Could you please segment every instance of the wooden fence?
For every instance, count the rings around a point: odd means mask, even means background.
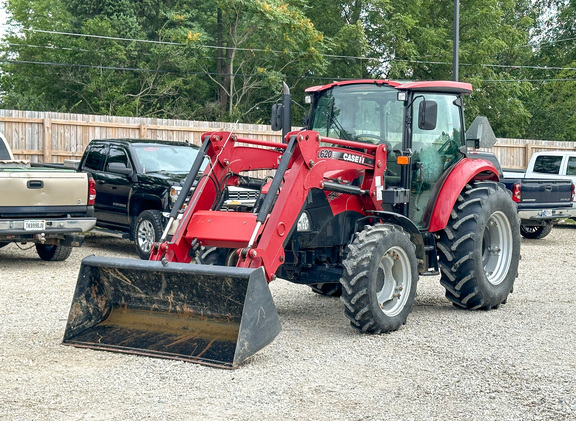
[[[527,140],[525,139],[508,139],[500,138],[496,144],[491,148],[486,150],[495,154],[503,168],[518,169],[525,169],[533,153],[542,151],[553,150],[576,150],[576,142],[566,141]]]
[[[271,131],[269,126],[250,124],[242,124],[144,118],[117,117],[90,115],[4,110],[0,110],[0,132],[4,134],[12,149],[15,159],[25,159],[35,162],[57,163],[69,159],[79,159],[91,139],[121,138],[159,139],[173,141],[186,141],[199,145],[201,134],[207,131],[229,130],[242,136],[253,135],[261,139],[271,141],[281,141],[280,133]]]
[[[143,118],[118,117],[61,113],[6,110],[0,110],[0,130],[5,136],[10,144],[16,159],[27,159],[33,162],[62,162],[66,159],[79,159],[90,140],[100,138],[135,138],[183,141],[199,144],[201,134],[207,131],[220,130],[228,130],[244,136],[251,136],[270,141],[282,141],[279,132],[272,132],[267,125],[225,123]],[[576,142],[511,139],[499,139],[497,143],[490,151],[495,153],[503,168],[525,168],[533,152],[547,150],[576,150]]]

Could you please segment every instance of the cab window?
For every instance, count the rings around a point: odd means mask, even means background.
[[[426,209],[433,204],[435,190],[438,182],[447,169],[457,161],[462,140],[461,136],[462,132],[459,101],[457,95],[418,93],[415,97],[412,109],[412,122],[413,122],[411,143],[412,155],[411,195],[410,210],[411,218],[421,226],[425,224]],[[422,129],[418,127],[420,107],[423,100],[436,102],[437,108],[436,127],[428,129]]]
[[[122,148],[112,147],[110,150],[108,159],[106,163],[106,169],[108,172],[110,163],[119,163],[124,164],[127,168],[131,168],[130,162],[126,152]]]
[[[559,174],[562,161],[562,156],[542,155],[537,157],[535,161],[534,166],[533,172],[545,174]]]
[[[92,145],[90,148],[84,163],[84,168],[99,171],[101,171],[106,157],[106,149],[107,149],[106,145]]]

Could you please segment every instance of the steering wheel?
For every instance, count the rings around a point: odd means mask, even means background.
[[[442,145],[438,150],[438,154],[440,155],[446,152],[450,147],[452,145],[456,146],[456,148],[458,148],[458,144],[457,143],[454,139],[450,138],[444,143]]]
[[[367,133],[363,134],[355,135],[354,140],[358,141],[362,141],[362,139],[365,139],[370,140],[371,143],[376,144],[385,144],[387,148],[388,151],[391,151],[391,144],[382,137],[378,135],[370,134]],[[372,141],[376,139],[376,142]]]

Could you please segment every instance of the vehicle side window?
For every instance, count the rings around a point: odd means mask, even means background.
[[[566,175],[576,175],[576,157],[569,157],[568,160],[567,164]]]
[[[533,172],[547,174],[559,174],[562,160],[562,156],[541,155],[536,158],[534,165]]]
[[[84,163],[84,168],[89,169],[100,171],[103,167],[104,162],[106,157],[106,145],[92,145],[89,150],[88,154]]]
[[[110,164],[111,163],[120,163],[124,164],[128,168],[132,167],[131,166],[128,157],[126,153],[123,149],[112,147],[110,150],[108,159],[106,163],[106,169],[108,172],[108,168]]]

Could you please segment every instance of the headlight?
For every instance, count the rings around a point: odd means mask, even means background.
[[[299,219],[297,223],[297,230],[298,232],[302,232],[311,231],[311,223],[310,218],[307,212],[303,212]]]
[[[182,187],[178,186],[172,186],[170,190],[170,207],[173,207],[176,202],[177,199],[179,194],[182,189]]]

